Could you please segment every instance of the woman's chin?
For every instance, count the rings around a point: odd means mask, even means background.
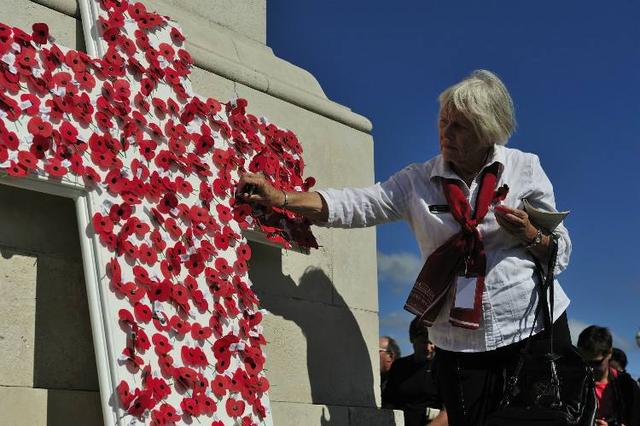
[[[457,156],[455,151],[450,149],[451,148],[442,147],[441,150],[441,154],[444,160],[448,162],[456,161],[454,160],[458,157]]]

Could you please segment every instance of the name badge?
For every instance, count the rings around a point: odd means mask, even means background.
[[[474,309],[476,288],[477,284],[477,277],[470,277],[458,276],[456,282],[455,308]]]
[[[429,205],[429,210],[431,213],[438,214],[446,213],[450,212],[450,208],[448,204],[443,204],[445,205]]]

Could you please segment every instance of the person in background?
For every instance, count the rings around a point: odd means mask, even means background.
[[[380,373],[381,377],[381,389],[384,390],[385,388],[389,372],[393,363],[401,357],[401,350],[396,340],[388,336],[383,336],[379,338]]]
[[[596,394],[598,402],[598,409],[596,415],[596,426],[640,426],[640,387],[627,373],[619,371],[609,365],[612,357],[612,336],[608,328],[592,325],[583,330],[579,336],[577,345],[583,357],[592,369],[596,385]]]
[[[627,357],[624,351],[618,348],[612,348],[612,355],[609,363],[610,367],[614,368],[620,372],[626,372],[626,367],[628,362]]]
[[[382,393],[382,408],[399,409],[404,411],[405,426],[423,426],[427,424],[438,425],[447,424],[446,413],[443,409],[443,404],[438,392],[432,373],[431,368],[435,352],[435,347],[429,339],[428,328],[421,324],[418,318],[414,318],[409,327],[409,338],[414,350],[413,354],[400,358],[394,362],[389,372],[386,386]]]

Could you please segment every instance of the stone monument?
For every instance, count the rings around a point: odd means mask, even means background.
[[[269,401],[274,425],[393,425],[399,414],[375,408],[380,404],[378,365],[378,313],[375,237],[374,229],[339,231],[313,228],[321,248],[307,253],[279,248],[253,237],[249,278],[268,313],[262,323],[266,340],[266,374],[270,382]],[[0,179],[0,289],[3,319],[0,323],[0,407],[8,424],[43,425],[102,424],[98,378],[83,273],[81,247],[84,229],[77,224],[75,203],[70,199],[8,186]],[[157,0],[147,6],[178,21],[187,37],[186,46],[196,63],[191,75],[194,92],[222,100],[245,97],[249,102],[249,112],[295,131],[304,148],[307,167],[304,174],[314,176],[322,187],[371,184],[373,180],[373,145],[370,121],[327,99],[315,78],[307,72],[275,56],[266,43],[266,1],[193,0],[188,2]],[[83,51],[85,42],[79,4],[73,0],[0,0],[5,10],[13,11],[1,20],[10,25],[27,29],[35,22],[46,22],[60,44]]]

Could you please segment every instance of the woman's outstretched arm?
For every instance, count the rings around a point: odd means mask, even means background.
[[[308,218],[313,221],[322,223],[328,221],[328,208],[326,203],[322,196],[316,192],[286,192],[275,188],[267,182],[264,176],[260,174],[247,173],[241,176],[237,188],[237,194],[241,199],[267,206],[285,207],[289,210]]]

